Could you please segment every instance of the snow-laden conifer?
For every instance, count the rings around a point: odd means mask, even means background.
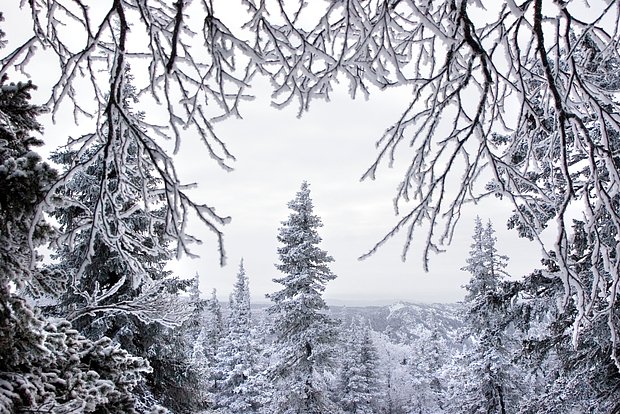
[[[156,177],[157,166],[149,158],[139,130],[126,127],[119,119],[111,117],[101,131],[69,141],[68,145],[53,154],[52,159],[63,167],[63,173],[47,199],[52,209],[51,214],[59,224],[58,232],[53,244],[55,262],[47,269],[65,275],[69,285],[59,296],[57,304],[48,308],[48,314],[67,318],[80,333],[95,341],[106,335],[132,354],[149,358],[155,373],[147,378],[147,388],[143,393],[148,400],[153,393],[157,399],[172,401],[180,400],[173,387],[164,384],[182,384],[180,391],[191,387],[179,373],[188,373],[189,353],[181,349],[188,347],[172,333],[172,328],[180,326],[189,315],[189,307],[179,299],[178,293],[191,283],[171,276],[164,268],[173,254],[168,246],[170,238],[165,229],[165,212],[162,208],[161,183]],[[117,96],[119,109],[130,119],[141,119],[141,112],[133,110],[138,100],[132,84],[127,83]],[[125,77],[132,78],[127,70]]]
[[[200,339],[202,342],[203,350],[208,366],[214,367],[215,359],[221,339],[226,335],[226,328],[223,316],[221,304],[217,296],[217,290],[214,288],[209,299],[205,302],[204,324],[200,334]]]
[[[618,390],[620,379],[613,357],[618,351],[606,334],[611,322],[605,318],[591,319],[575,346],[571,325],[578,316],[578,309],[573,302],[566,302],[562,282],[553,275],[561,270],[556,260],[544,261],[545,267],[534,271],[515,284],[515,319],[519,329],[524,335],[522,352],[526,358],[521,361],[525,369],[531,373],[528,378],[529,392],[522,404],[521,413],[530,414],[543,412],[553,414],[572,412],[612,413],[620,412],[620,397]],[[594,283],[609,270],[592,258],[593,248],[591,229],[587,229],[583,221],[574,219],[572,229],[573,236],[568,241],[571,253],[569,264],[575,276],[588,283]],[[615,243],[608,239],[614,232],[604,215],[598,229],[610,231],[604,239],[609,245]],[[610,306],[609,297],[600,297],[595,301],[597,311]]]
[[[266,396],[262,394],[266,387],[261,374],[257,369],[258,349],[252,334],[249,282],[242,260],[241,261],[230,302],[230,310],[227,321],[228,329],[226,335],[221,339],[215,358],[215,376],[218,380],[213,388],[213,398],[214,406],[222,412],[240,414],[259,412]]]
[[[487,223],[486,228],[483,224],[479,216],[475,221],[474,235],[472,236],[473,242],[470,247],[469,256],[466,260],[467,264],[462,270],[469,272],[472,276],[466,287],[467,292],[466,301],[471,303],[479,299],[487,293],[496,291],[500,281],[505,275],[505,269],[508,258],[506,256],[498,254],[495,244],[496,240],[491,222]]]
[[[58,235],[52,247],[56,250],[54,256],[58,261],[51,268],[66,274],[70,285],[60,301],[59,312],[73,321],[81,330],[90,327],[92,320],[118,315],[127,315],[146,323],[155,322],[168,326],[180,325],[187,315],[174,294],[186,284],[178,284],[163,267],[174,254],[168,246],[171,239],[165,229],[165,212],[162,208],[161,186],[166,186],[154,174],[158,167],[149,157],[139,130],[128,128],[116,118],[110,118],[103,130],[74,139],[52,155],[52,159],[63,167],[63,173],[48,201],[52,203],[52,214],[59,224]],[[133,108],[137,105],[137,95],[132,85],[128,82],[119,93],[117,104],[127,118],[139,120],[143,116]],[[128,70],[125,76],[130,80],[131,76]]]
[[[484,226],[477,216],[474,231],[473,240],[466,265],[463,269],[471,274],[470,282],[466,285],[467,293],[465,302],[467,307],[465,316],[467,335],[473,344],[460,361],[464,366],[464,376],[460,377],[456,390],[457,397],[451,402],[455,405],[453,409],[463,413],[491,413],[504,414],[516,411],[517,405],[514,392],[515,378],[510,376],[514,369],[511,360],[511,345],[506,331],[505,316],[509,304],[502,300],[500,281],[505,275],[507,257],[499,254],[495,245],[496,240],[491,222]]]
[[[0,413],[35,412],[67,413],[72,412],[114,412],[135,413],[136,403],[133,392],[142,375],[151,369],[144,359],[132,356],[105,337],[92,342],[74,329],[66,320],[46,318],[26,300],[24,293],[58,295],[65,289],[65,279],[57,272],[41,271],[36,250],[50,234],[50,227],[43,222],[39,207],[57,175],[33,148],[43,143],[35,136],[43,130],[36,118],[43,110],[30,103],[30,93],[35,87],[30,83],[7,84],[8,78],[4,74],[0,79]],[[0,48],[3,44],[4,33],[0,29]]]
[[[369,328],[366,323],[355,321],[345,333],[342,363],[339,379],[339,388],[338,399],[344,413],[359,414],[370,414],[378,412],[381,400],[381,394],[378,367],[379,360],[377,348],[373,342]]]
[[[321,241],[318,230],[322,225],[321,219],[313,213],[313,205],[308,184],[304,181],[296,196],[288,205],[292,211],[289,217],[279,229],[278,240],[281,244],[278,250],[280,262],[275,266],[284,275],[273,280],[282,286],[281,290],[268,295],[274,304],[268,310],[274,317],[273,331],[275,335],[273,376],[277,381],[271,409],[271,413],[303,413],[307,414],[331,412],[336,409],[328,399],[325,381],[325,372],[331,370],[333,352],[336,339],[336,323],[327,313],[328,307],[322,296],[326,283],[336,278],[327,265],[334,259],[318,246]]]

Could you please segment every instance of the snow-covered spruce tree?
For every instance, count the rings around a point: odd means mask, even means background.
[[[194,293],[190,295],[190,301],[194,310],[189,320],[190,329],[184,333],[187,342],[191,344],[190,349],[190,360],[193,367],[200,376],[200,393],[207,396],[210,382],[210,369],[209,365],[212,361],[207,357],[206,340],[206,311],[208,300],[200,298],[201,291],[197,288]],[[197,284],[199,277],[197,272],[194,280]]]
[[[160,182],[151,174],[157,167],[149,157],[139,130],[128,128],[116,118],[110,118],[102,130],[70,141],[68,145],[52,155],[52,159],[64,168],[62,177],[56,184],[49,199],[53,209],[51,214],[59,224],[59,234],[53,243],[55,263],[49,266],[51,271],[65,274],[68,281],[67,289],[57,298],[58,303],[48,309],[49,313],[69,319],[75,328],[93,341],[107,335],[134,355],[150,358],[154,369],[143,390],[145,400],[150,400],[153,393],[156,399],[178,401],[178,396],[168,398],[166,394],[175,390],[163,384],[178,383],[182,355],[178,352],[174,358],[166,350],[164,337],[171,336],[170,329],[181,324],[187,315],[187,310],[178,297],[178,292],[188,287],[190,282],[171,277],[164,267],[173,254],[168,247],[169,237],[165,230],[165,212],[161,207]],[[119,109],[126,118],[141,118],[140,113],[134,113],[135,91],[127,82],[117,96]],[[161,359],[154,350],[167,353]],[[181,389],[191,388],[186,383],[181,385]],[[177,345],[173,352],[180,351]]]
[[[92,331],[94,336],[109,330],[119,330],[126,325],[123,320],[118,327],[110,327],[108,322],[112,314],[122,318],[130,315],[147,323],[157,321],[168,326],[179,324],[185,316],[175,304],[175,283],[181,288],[187,287],[187,283],[175,281],[164,268],[172,253],[168,247],[170,238],[165,229],[165,212],[162,208],[161,183],[152,173],[158,167],[150,158],[140,131],[126,126],[115,115],[99,131],[69,141],[67,145],[52,155],[52,160],[63,167],[63,174],[50,198],[53,208],[51,215],[59,222],[59,234],[54,243],[56,263],[51,268],[65,273],[69,280],[68,288],[55,308],[83,331]],[[134,88],[126,82],[124,89],[117,94],[118,108],[126,118],[139,120],[142,114],[132,111],[137,102]],[[132,78],[128,70],[124,76]]]
[[[223,337],[225,337],[227,332],[223,316],[221,304],[217,296],[217,290],[213,288],[210,298],[206,300],[205,304],[204,319],[199,338],[202,348],[202,353],[204,357],[206,365],[212,369],[215,365],[218,348]]]
[[[564,321],[573,327],[573,348],[577,349],[580,335],[596,334],[591,338],[584,338],[583,344],[608,341],[599,336],[601,328],[607,327],[612,346],[604,346],[620,372],[620,321],[618,313],[620,295],[616,288],[620,274],[620,246],[618,242],[620,231],[620,187],[616,184],[620,176],[620,131],[616,108],[618,104],[617,92],[620,87],[620,57],[601,44],[594,33],[570,32],[575,44],[563,46],[571,53],[563,53],[558,63],[561,68],[571,67],[579,70],[584,83],[607,102],[601,107],[590,101],[584,114],[580,115],[577,128],[568,128],[563,139],[555,141],[562,122],[557,117],[557,111],[544,111],[545,100],[540,91],[533,95],[537,98],[533,109],[541,118],[537,123],[545,128],[540,130],[530,123],[524,130],[528,133],[513,142],[507,170],[535,165],[523,180],[514,181],[519,191],[527,200],[520,204],[509,221],[509,226],[516,228],[520,236],[535,240],[545,228],[559,226],[561,231],[555,242],[555,250],[546,257],[546,264],[553,263],[554,271],[535,272],[545,277],[532,277],[528,283],[541,282],[540,292],[548,292],[549,283],[544,278],[559,278],[564,291],[556,300],[549,298],[548,305],[562,309],[548,309],[549,314],[573,319]],[[566,210],[570,199],[577,199],[582,202],[579,222],[570,227],[571,219],[557,220],[557,214]],[[541,83],[533,78],[530,82],[533,90]],[[577,252],[581,262],[590,266],[582,266],[574,260]],[[496,142],[505,142],[509,137],[497,136]],[[604,119],[598,119],[598,114],[604,114]],[[542,73],[544,68],[537,68],[538,73]]]
[[[336,412],[337,409],[329,399],[325,381],[325,373],[333,370],[332,355],[336,341],[336,322],[327,315],[328,308],[322,296],[326,283],[336,278],[327,265],[334,259],[318,246],[321,241],[318,230],[322,225],[320,218],[313,213],[313,207],[308,182],[303,182],[295,198],[287,206],[293,211],[279,229],[278,240],[282,245],[278,249],[280,262],[275,266],[284,276],[273,280],[284,287],[280,291],[267,295],[274,304],[267,311],[274,316],[273,329],[275,336],[272,373],[275,383],[275,391],[269,412],[276,414],[313,414]]]
[[[20,412],[85,412],[134,413],[135,401],[132,392],[142,374],[150,369],[147,362],[141,358],[132,357],[105,338],[92,342],[81,335],[62,319],[47,320],[25,300],[23,292],[58,295],[63,291],[66,282],[57,272],[43,271],[37,266],[38,257],[35,250],[49,236],[50,228],[38,217],[40,204],[56,178],[56,173],[32,148],[43,143],[32,135],[43,130],[36,119],[42,108],[30,104],[30,91],[35,87],[29,83],[8,84],[6,75],[0,76],[0,350],[0,414],[10,414]],[[3,43],[4,34],[0,29],[0,47]]]
[[[480,217],[476,217],[472,244],[469,252],[469,256],[466,260],[467,265],[461,269],[468,272],[472,275],[466,287],[467,293],[465,300],[468,303],[475,305],[475,301],[479,301],[488,293],[497,291],[501,280],[506,276],[504,271],[508,257],[503,255],[499,255],[496,246],[495,232],[490,221],[484,227]],[[479,317],[481,323],[489,323],[483,315],[472,314],[469,319]]]
[[[50,228],[41,222],[35,224],[37,207],[55,178],[55,172],[32,148],[43,143],[31,135],[42,130],[35,117],[43,110],[29,103],[30,91],[35,87],[30,84],[7,84],[7,76],[0,79],[0,350],[0,413],[9,413],[21,408],[35,406],[52,393],[44,390],[46,381],[43,374],[52,362],[50,351],[46,349],[45,320],[31,308],[19,291],[34,280],[43,279],[33,263],[33,248],[38,247],[50,233]],[[58,288],[53,277],[44,279],[50,283],[42,283],[53,291]],[[3,41],[4,34],[0,29],[0,47]]]
[[[202,293],[200,289],[200,277],[197,272],[191,281],[191,284],[187,292],[189,293],[189,307],[191,308],[191,312],[188,318],[184,323],[184,333],[186,341],[191,344],[196,344],[202,328],[204,324],[204,314],[207,304],[207,300],[202,298]],[[192,349],[192,355],[194,352]]]
[[[613,349],[614,344],[606,335],[610,322],[600,314],[598,318],[590,320],[576,342],[573,330],[574,320],[580,317],[578,308],[573,301],[568,301],[562,308],[557,305],[565,300],[563,285],[555,275],[561,269],[555,260],[546,260],[545,268],[536,270],[522,280],[514,283],[515,306],[512,312],[517,325],[525,334],[522,363],[531,373],[532,390],[522,404],[521,412],[531,414],[542,412],[556,414],[569,412],[614,413],[620,411],[620,398],[617,392],[620,386],[620,377],[612,357],[618,351]],[[569,266],[582,283],[596,283],[597,273],[602,274],[608,271],[601,264],[595,265],[592,260],[593,239],[582,220],[574,220],[570,243],[571,253]],[[609,306],[608,298],[601,297],[594,302],[598,311]],[[605,229],[605,220],[604,215],[601,219],[601,229]],[[618,309],[613,312],[618,317]]]
[[[29,83],[8,84],[5,76],[0,79],[0,234],[0,293],[4,299],[11,297],[15,289],[30,288],[39,291],[57,292],[63,288],[59,275],[47,275],[35,269],[33,261],[37,259],[32,249],[42,244],[51,233],[51,228],[41,221],[37,221],[37,209],[56,177],[56,172],[34,151],[34,147],[42,145],[42,141],[32,136],[33,133],[41,132],[42,128],[36,118],[43,110],[29,103],[31,90],[36,87]],[[8,316],[0,318],[3,322],[9,320]],[[0,31],[0,43],[5,34]]]
[[[465,317],[467,325],[466,331],[473,344],[471,349],[465,353],[463,360],[468,374],[459,390],[462,395],[453,402],[457,411],[464,413],[492,413],[503,414],[515,412],[517,408],[513,387],[511,356],[511,346],[505,331],[505,316],[508,304],[500,299],[501,292],[500,281],[505,275],[504,270],[508,257],[498,254],[495,244],[496,240],[491,222],[485,227],[479,217],[476,217],[473,240],[466,265],[463,269],[471,274],[470,282],[466,285],[467,293],[465,301],[467,307]]]
[[[378,367],[379,359],[377,350],[373,342],[367,322],[355,320],[346,331],[343,346],[337,398],[344,413],[361,414],[371,414],[379,412],[381,394]]]
[[[212,389],[214,407],[225,413],[237,413],[241,414],[258,412],[262,404],[262,396],[258,394],[261,387],[257,387],[253,382],[257,379],[256,362],[258,356],[252,334],[249,284],[242,261],[241,261],[231,297],[230,310],[227,321],[228,327],[227,333],[220,342],[215,359],[214,371],[219,379]]]

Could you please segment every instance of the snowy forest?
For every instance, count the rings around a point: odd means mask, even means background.
[[[620,413],[620,144],[620,4],[612,0],[337,0],[308,2],[300,0],[15,0],[2,3],[0,16],[22,16],[0,20],[0,413],[540,413]],[[322,214],[312,201],[311,183],[303,182],[288,204],[289,214],[273,232],[278,243],[274,282],[279,288],[268,295],[269,305],[250,304],[251,276],[241,261],[230,298],[202,292],[198,276],[173,274],[165,265],[192,252],[199,240],[191,231],[196,221],[212,232],[221,265],[227,261],[224,239],[229,218],[195,196],[179,177],[174,156],[190,137],[198,138],[209,161],[227,171],[235,158],[218,132],[217,123],[241,116],[257,79],[269,80],[273,107],[296,107],[301,117],[340,88],[366,100],[386,89],[401,88],[410,100],[376,142],[376,159],[362,168],[362,180],[374,180],[390,168],[402,175],[394,196],[395,224],[361,258],[373,255],[395,237],[401,237],[403,261],[421,239],[424,268],[451,243],[463,211],[490,197],[513,209],[506,226],[517,237],[539,244],[544,258],[523,275],[507,275],[508,254],[496,241],[496,224],[484,216],[471,223],[471,247],[460,268],[470,275],[463,303],[427,305],[400,303],[385,307],[328,307],[322,293],[338,276],[331,271],[334,260],[321,244]],[[52,138],[45,133],[44,120],[84,131],[62,137],[64,144],[43,155]]]

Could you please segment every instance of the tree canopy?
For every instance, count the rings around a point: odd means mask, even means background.
[[[573,2],[533,0],[440,0],[358,0],[323,2],[268,0],[213,1],[165,0],[112,0],[92,6],[81,0],[33,0],[21,4],[31,9],[32,34],[0,57],[0,76],[25,74],[33,57],[43,48],[55,56],[59,71],[47,105],[54,114],[70,109],[76,119],[87,118],[96,124],[92,132],[70,143],[80,153],[94,140],[101,140],[108,159],[122,164],[124,156],[113,144],[129,135],[159,181],[157,189],[142,186],[143,193],[162,195],[163,219],[156,220],[177,244],[177,252],[188,252],[193,238],[185,233],[189,216],[194,213],[214,232],[221,246],[222,225],[228,220],[206,205],[191,200],[177,176],[173,160],[162,147],[161,139],[173,139],[178,147],[186,130],[196,131],[214,161],[226,169],[234,158],[214,129],[213,120],[239,115],[253,77],[264,76],[272,81],[274,106],[298,105],[300,113],[309,109],[313,99],[328,98],[337,82],[345,82],[352,96],[367,95],[374,89],[401,87],[410,91],[411,100],[377,143],[377,157],[361,178],[374,179],[384,164],[391,165],[398,159],[407,159],[395,197],[396,223],[368,254],[402,230],[406,237],[402,256],[406,256],[416,231],[426,228],[424,262],[451,240],[464,205],[489,197],[499,197],[514,205],[514,216],[509,222],[522,236],[539,240],[543,229],[553,227],[556,241],[545,248],[546,259],[557,261],[565,293],[564,303],[576,302],[575,334],[589,320],[606,319],[614,345],[619,332],[614,314],[620,281],[619,146],[620,115],[618,109],[618,4],[612,1]],[[570,262],[571,217],[576,213],[583,222],[595,278],[583,278]],[[137,95],[155,106],[142,117],[131,116],[124,106],[130,69],[145,84],[137,85]],[[244,18],[243,24],[226,19],[229,11],[237,9]],[[608,307],[594,306],[600,296],[606,298]],[[165,122],[155,121],[160,113],[166,114]],[[62,184],[70,177],[70,173],[60,178]]]

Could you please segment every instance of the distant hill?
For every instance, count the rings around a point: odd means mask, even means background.
[[[332,315],[348,324],[352,318],[360,316],[369,321],[371,328],[375,331],[385,334],[394,342],[408,344],[429,336],[434,333],[451,342],[455,339],[457,330],[463,325],[461,314],[463,308],[461,304],[420,304],[400,302],[392,305],[386,306],[351,307],[339,306],[330,307]]]
[[[449,343],[454,343],[458,330],[463,324],[461,316],[463,304],[426,304],[399,302],[388,306],[330,306],[330,311],[333,317],[340,320],[346,325],[350,323],[353,318],[361,317],[368,321],[373,331],[386,335],[393,343],[410,344],[429,337],[434,334],[442,338]],[[253,316],[257,321],[270,319],[265,311],[268,305],[262,304],[252,305]]]

